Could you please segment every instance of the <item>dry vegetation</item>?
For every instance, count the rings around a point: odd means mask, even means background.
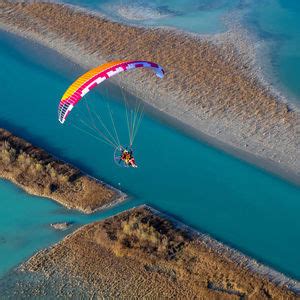
[[[148,73],[132,72],[130,76],[121,75],[122,83],[128,90],[146,101],[204,132],[225,142],[260,156],[271,162],[290,168],[291,173],[299,176],[300,160],[300,115],[289,108],[287,104],[278,102],[268,89],[260,84],[255,73],[246,59],[238,55],[234,44],[227,42],[216,44],[208,40],[202,40],[167,30],[138,28],[110,21],[78,11],[68,7],[51,3],[13,3],[3,0],[2,5],[3,12],[0,22],[29,35],[51,47],[55,47],[79,63],[90,67],[103,61],[115,59],[133,59],[144,58],[158,62],[166,69],[166,77],[162,80],[158,80]],[[78,50],[82,54],[78,60]]]
[[[38,253],[22,265],[18,272],[24,274],[37,275],[33,281],[20,281],[10,287],[15,291],[37,296],[48,295],[73,297],[74,293],[83,297],[134,299],[245,299],[295,299],[296,295],[285,287],[273,284],[266,276],[262,276],[248,269],[241,263],[236,263],[230,256],[211,246],[205,239],[177,226],[147,207],[139,207],[100,222],[90,224],[78,230],[56,245]]]
[[[117,192],[102,183],[92,179],[82,173],[77,169],[66,163],[58,160],[39,148],[35,147],[21,139],[12,135],[11,133],[3,129],[0,129],[0,177],[8,179],[17,184],[29,193],[50,198],[59,202],[69,208],[78,209],[85,212],[90,212],[110,204],[116,200],[118,196]]]
[[[148,257],[155,259],[170,260],[179,259],[181,250],[189,240],[188,235],[181,230],[176,230],[170,222],[155,215],[147,214],[143,214],[143,211],[137,211],[127,215],[121,222],[115,222],[115,219],[110,219],[104,222],[104,228],[109,239],[112,243],[112,249],[117,256],[131,255],[134,256],[144,253]]]

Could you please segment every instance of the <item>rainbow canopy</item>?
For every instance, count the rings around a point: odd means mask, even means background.
[[[58,118],[61,123],[64,123],[69,113],[82,97],[99,84],[105,80],[121,72],[142,67],[145,68],[149,68],[154,70],[157,77],[162,78],[164,75],[164,71],[162,67],[155,63],[147,61],[112,61],[99,66],[87,72],[81,76],[67,89],[62,98],[59,104],[58,111]]]

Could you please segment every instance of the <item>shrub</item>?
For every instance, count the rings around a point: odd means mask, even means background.
[[[136,216],[129,216],[129,218],[121,221],[116,233],[116,241],[113,247],[115,253],[119,256],[129,253],[133,250],[140,250],[148,254],[154,255],[154,256],[170,260],[176,258],[183,247],[185,242],[185,239],[180,231],[176,231],[173,227],[170,222],[166,222],[159,218],[140,218]],[[107,232],[108,236],[112,236],[110,232]]]
[[[37,172],[41,172],[43,169],[43,165],[38,162],[35,164],[35,168]]]
[[[9,151],[10,157],[10,161],[13,162],[15,161],[17,157],[17,153],[15,149],[13,148],[12,147]]]
[[[58,181],[63,184],[67,183],[69,181],[69,177],[67,175],[59,174],[58,177]]]
[[[16,150],[12,147],[8,141],[4,141],[3,145],[2,143],[1,156],[1,160],[6,164],[8,164],[14,162],[16,159]]]
[[[1,160],[2,160],[5,165],[6,163],[6,165],[10,163],[10,155],[8,150],[4,149],[1,151]]]
[[[58,174],[56,170],[52,167],[50,163],[46,166],[46,170],[47,174],[49,174],[52,179],[56,179],[56,178]]]

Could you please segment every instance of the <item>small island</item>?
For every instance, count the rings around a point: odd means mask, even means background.
[[[83,173],[78,169],[69,164],[58,159],[45,152],[44,150],[34,146],[22,139],[5,130],[0,128],[0,177],[9,180],[17,185],[30,194],[50,198],[70,209],[76,209],[86,213],[90,213],[95,211],[112,205],[125,199],[125,195],[119,191]]]
[[[71,222],[54,222],[56,223],[51,223],[50,225],[53,229],[58,230],[59,230],[63,231],[68,229],[74,224]]]
[[[203,234],[198,233],[183,225],[171,220],[157,211],[147,206],[141,206],[124,212],[99,222],[92,223],[80,228],[55,245],[39,252],[19,267],[11,276],[12,280],[3,290],[4,295],[21,295],[25,297],[59,297],[137,299],[265,299],[297,299],[296,292],[297,284],[283,275],[259,264],[253,260]]]

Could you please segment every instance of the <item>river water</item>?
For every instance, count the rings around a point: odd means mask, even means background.
[[[2,206],[0,212],[0,274],[3,274],[37,251],[61,239],[67,232],[55,232],[49,227],[49,223],[60,221],[73,221],[76,226],[106,217],[122,210],[141,204],[149,204],[162,211],[169,213],[185,223],[210,234],[220,240],[293,277],[300,279],[300,221],[298,216],[300,208],[300,189],[200,142],[194,140],[149,114],[145,116],[135,143],[136,159],[141,168],[135,170],[119,168],[112,159],[112,148],[78,131],[70,126],[61,126],[57,120],[57,104],[67,86],[81,73],[77,67],[36,46],[5,34],[1,32],[0,57],[0,79],[2,88],[0,116],[0,125],[49,151],[53,154],[74,164],[90,174],[120,188],[130,195],[130,200],[110,210],[88,216],[72,211],[67,210],[49,200],[29,196],[8,182],[0,181],[0,197]],[[106,101],[110,103],[121,136],[125,136],[124,107],[117,96],[108,96],[100,93],[90,93],[85,99],[95,104],[95,109],[102,110],[106,105]],[[216,7],[202,11],[209,16],[215,10],[221,9],[216,2]],[[209,33],[222,28],[208,28]]]

